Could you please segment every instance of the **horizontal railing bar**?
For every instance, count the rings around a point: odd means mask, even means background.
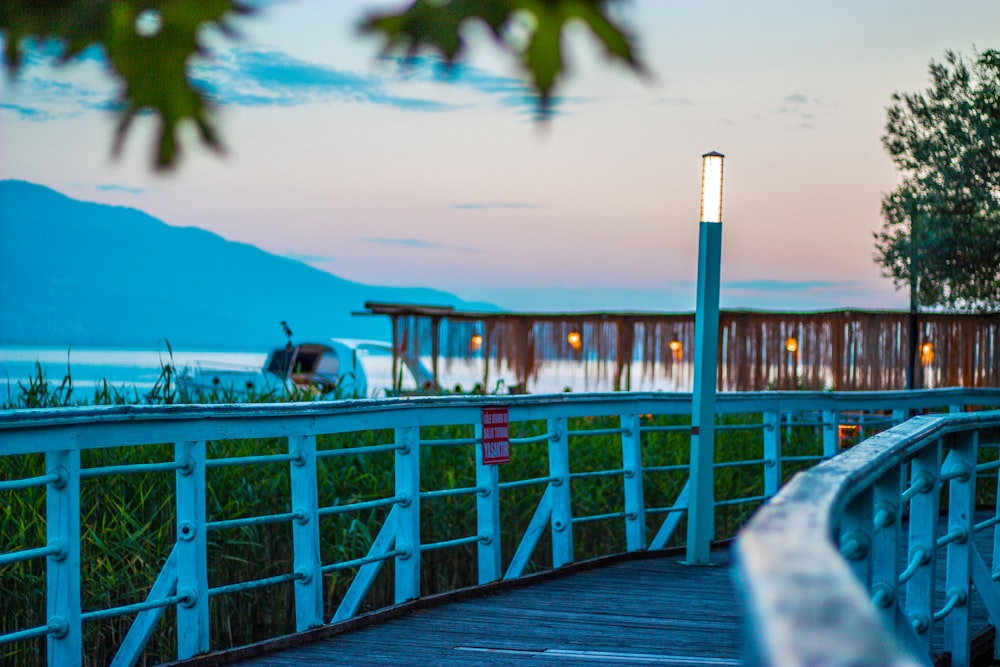
[[[616,476],[622,475],[629,471],[623,469],[617,469],[613,470],[587,471],[582,472],[572,473],[569,476],[570,479],[579,479],[599,477]]]
[[[549,476],[547,477],[532,478],[501,483],[497,484],[499,489],[504,490],[528,486],[545,484],[557,481],[560,478],[556,476]]]
[[[629,429],[619,427],[617,428],[589,429],[575,430],[577,429],[571,429],[566,432],[568,436],[576,437],[599,436],[619,435],[629,433]]]
[[[715,427],[715,431],[729,431],[752,430],[761,430],[770,427],[770,425],[762,423],[752,423],[748,424],[717,424]]]
[[[321,569],[323,573],[346,570],[365,565],[371,563],[393,559],[398,556],[405,556],[409,554],[409,550],[397,548],[378,555],[371,555],[351,560],[324,566]]]
[[[983,463],[976,466],[976,472],[983,472],[1000,468],[1000,460]]]
[[[205,464],[206,468],[219,468],[246,465],[260,465],[264,464],[289,462],[299,460],[298,454],[277,454],[275,455],[263,455],[255,456],[208,459]]]
[[[918,568],[930,562],[930,553],[923,545],[919,545],[911,551],[907,566],[899,575],[897,579],[897,585],[903,585],[913,577],[917,573]]]
[[[643,512],[648,515],[668,514],[678,512],[687,512],[689,508],[685,507],[660,507],[656,508],[646,508]]]
[[[209,597],[247,591],[290,582],[304,578],[305,575],[300,573],[290,573],[262,579],[221,586],[209,589],[208,593]]]
[[[0,554],[0,567],[18,562],[58,555],[65,552],[65,546],[58,544],[51,544],[44,547],[40,547],[14,552]]]
[[[44,486],[53,483],[57,483],[60,479],[59,473],[50,473],[45,475],[17,480],[4,481],[0,481],[0,492],[9,491],[25,490],[25,489]]]
[[[317,459],[356,455],[369,454],[395,451],[403,448],[403,445],[392,443],[389,444],[375,445],[335,449],[317,450],[316,455]]]
[[[579,524],[604,520],[623,518],[634,518],[634,514],[623,512],[617,512],[613,513],[610,513],[577,517],[572,517],[572,524]]]
[[[945,535],[937,539],[935,547],[940,548],[954,542],[962,542],[968,538],[968,530],[963,527],[959,526]]]
[[[905,504],[918,494],[923,492],[930,491],[934,484],[933,480],[925,474],[921,474],[920,476],[913,480],[911,484],[901,495],[901,502]]]
[[[485,540],[480,536],[476,535],[474,536],[464,537],[435,543],[421,544],[420,549],[421,553],[448,548],[481,542]]]
[[[484,487],[463,487],[459,488],[447,489],[422,492],[419,495],[421,499],[431,499],[464,495],[471,495],[479,493],[487,494],[488,490]]]
[[[159,472],[169,472],[186,468],[191,464],[179,461],[171,461],[167,462],[143,464],[132,464],[98,467],[81,469],[80,474],[80,479],[90,479],[117,475],[138,474],[143,474]]]
[[[656,425],[640,426],[640,433],[672,432],[690,431],[692,425],[688,424],[682,425]]]
[[[821,461],[827,458],[822,455],[801,455],[799,456],[785,456],[781,457],[782,462],[798,462]]]
[[[778,424],[782,427],[798,427],[807,428],[805,427],[813,428],[826,426],[828,424],[822,420],[794,420],[790,419]]]
[[[738,505],[764,501],[769,500],[767,496],[762,495],[761,496],[757,496],[742,498],[725,500],[715,501],[715,507]]]
[[[4,635],[0,635],[0,645],[41,637],[59,632],[61,628],[58,624],[52,623],[45,626],[40,626]]]
[[[936,622],[942,620],[946,617],[957,607],[965,601],[965,594],[960,591],[955,591],[949,595],[945,605],[942,609],[932,615],[933,620]]]
[[[689,469],[689,464],[677,464],[675,465],[653,466],[645,466],[641,469],[643,473],[652,472],[661,472],[684,471]]]
[[[206,523],[206,529],[212,531],[223,530],[235,528],[286,522],[303,519],[302,515],[296,512],[278,514],[225,520]]]
[[[713,464],[713,468],[722,468],[739,467],[759,465],[765,464],[769,461],[766,459],[751,459],[753,460],[718,462]]]
[[[539,434],[539,435],[520,437],[514,437],[510,438],[510,445],[516,445],[531,444],[550,440],[555,434],[550,432]]]
[[[330,506],[321,508],[316,512],[320,516],[327,516],[345,513],[355,511],[360,511],[398,504],[407,502],[410,499],[408,494],[400,494],[392,497],[341,505]]]
[[[81,614],[81,620],[84,622],[90,622],[120,616],[138,613],[152,609],[177,605],[187,602],[189,598],[184,595],[175,595],[170,597],[149,601],[149,600],[133,604],[88,612]]]
[[[449,446],[472,445],[481,442],[481,438],[469,437],[465,438],[437,439],[420,440],[420,446]]]
[[[983,521],[974,525],[973,532],[978,532],[996,525],[1000,523],[1000,516],[995,516],[991,518]]]

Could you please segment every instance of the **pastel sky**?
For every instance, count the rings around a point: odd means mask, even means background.
[[[357,35],[356,25],[367,10],[400,6],[399,0],[283,0],[240,22],[240,39],[212,38],[213,57],[192,67],[192,75],[216,98],[227,154],[221,158],[191,146],[177,172],[164,177],[148,171],[152,126],[139,121],[121,159],[110,160],[115,86],[102,75],[98,57],[56,68],[36,54],[15,82],[0,82],[0,176],[41,183],[77,198],[139,208],[173,225],[200,227],[356,281],[382,285],[433,287],[514,310],[690,310],[694,308],[701,154],[714,149],[726,154],[721,304],[727,308],[819,309],[843,307],[904,308],[907,300],[874,265],[872,232],[881,226],[880,197],[900,180],[879,142],[892,92],[926,89],[928,65],[950,49],[966,55],[1000,46],[1000,3],[995,0],[686,1],[634,0],[622,7],[623,20],[635,31],[652,76],[643,79],[605,61],[585,30],[571,29],[567,56],[571,70],[550,123],[532,121],[533,103],[510,61],[480,31],[470,30],[470,59],[452,75],[443,77],[430,59],[407,67],[378,57],[379,41]]]

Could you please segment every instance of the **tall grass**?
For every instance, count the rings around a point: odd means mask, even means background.
[[[84,612],[143,600],[175,541],[174,474],[153,473],[84,479],[81,490],[81,575]],[[291,528],[286,523],[236,528],[209,533],[210,587],[289,573],[292,569]],[[284,584],[254,591],[210,598],[212,649],[246,644],[294,631],[293,585]],[[287,463],[252,466],[212,468],[207,471],[208,521],[291,512]],[[320,506],[330,506],[393,496],[393,453],[323,458],[318,464]],[[44,560],[37,560],[0,567],[0,634],[45,624]],[[36,547],[45,543],[45,488],[0,494],[0,538],[7,552]],[[326,564],[364,556],[389,512],[386,508],[321,519],[321,559]],[[424,544],[476,534],[475,495],[428,499],[421,503],[421,540]],[[471,545],[425,553],[421,561],[421,592],[428,594],[477,583],[476,546]],[[474,446],[427,447],[421,449],[421,490],[475,486]],[[501,498],[503,563],[508,564],[544,490],[542,485],[503,490]],[[573,516],[598,515],[622,510],[624,493],[621,475],[572,480]],[[569,442],[572,472],[621,469],[621,439],[616,436],[573,437]],[[624,521],[610,520],[577,524],[573,533],[575,557],[581,559],[625,550]],[[85,665],[107,665],[127,631],[132,617],[123,617],[84,625]],[[171,461],[174,447],[167,443],[138,447],[117,447],[82,451],[83,468]],[[177,387],[173,367],[166,364],[154,389],[144,395],[127,395],[104,384],[95,391],[92,404],[183,402],[192,399]],[[15,407],[46,407],[85,404],[73,390],[69,373],[56,388],[48,385],[39,366],[36,377],[22,386]],[[643,466],[682,465],[688,462],[689,438],[686,431],[643,434]],[[501,481],[548,476],[547,443],[513,445],[511,462],[501,467]],[[762,495],[761,466],[720,468],[715,478],[717,499]],[[720,432],[716,451],[719,462],[762,458],[762,434],[758,429]],[[208,446],[209,459],[287,453],[286,440],[278,439],[212,441]],[[644,491],[647,507],[671,505],[688,475],[683,471],[646,474]],[[171,660],[176,652],[175,615],[168,610],[150,641],[141,665]],[[319,449],[345,448],[388,443],[394,438],[391,429],[319,436]],[[43,663],[44,639],[0,645],[0,664],[27,665]],[[42,456],[5,456],[0,459],[0,477],[14,480],[44,473]],[[325,618],[330,618],[350,584],[354,570],[325,575]],[[731,536],[757,504],[720,507],[717,518],[717,534]],[[383,567],[363,609],[377,608],[392,603],[392,562]],[[819,454],[822,441],[816,429],[802,429],[785,446],[785,453]],[[423,440],[472,437],[471,424],[421,429]],[[569,430],[616,428],[617,417],[570,419]],[[551,567],[550,541],[544,536],[527,571]],[[547,427],[544,421],[512,423],[512,437],[542,434]],[[645,416],[643,425],[689,425],[689,417]],[[728,423],[760,423],[761,415],[741,415],[724,420]],[[652,538],[664,517],[647,516],[647,530]],[[199,400],[228,402],[235,397],[221,391]],[[675,535],[684,536],[683,520]]]

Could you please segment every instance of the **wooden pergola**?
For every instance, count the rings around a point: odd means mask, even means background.
[[[442,360],[484,360],[483,387],[489,387],[490,373],[507,368],[516,378],[521,392],[548,361],[584,360],[600,379],[610,380],[614,390],[629,390],[636,366],[643,373],[689,372],[694,352],[694,313],[618,312],[552,312],[462,311],[446,306],[365,302],[365,314],[389,316],[392,324],[394,378],[401,350],[415,356],[429,356],[436,386]],[[724,309],[720,314],[718,386],[722,391],[755,391],[775,389],[883,390],[905,388],[909,313],[902,311],[840,310],[793,313]],[[1000,314],[921,313],[918,336],[921,353],[916,386],[1000,386]]]

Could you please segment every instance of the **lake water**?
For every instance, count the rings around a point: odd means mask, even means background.
[[[199,364],[221,368],[261,369],[267,357],[267,352],[229,352],[198,350],[174,350],[172,355],[166,350],[126,350],[122,349],[0,346],[0,402],[7,402],[19,393],[18,385],[37,375],[36,364],[40,365],[44,378],[54,387],[58,386],[67,372],[71,373],[76,396],[87,399],[105,379],[112,387],[129,389],[135,387],[140,393],[153,387],[160,375],[162,365],[171,363],[179,369]],[[568,387],[574,391],[610,391],[611,378],[595,379],[596,369],[592,363],[587,367],[580,363],[560,362],[544,366],[537,380],[528,385],[531,393],[556,393]],[[442,360],[439,369],[442,386],[450,389],[458,384],[468,391],[482,378],[482,365]],[[363,359],[371,395],[382,395],[381,390],[392,386],[391,356],[379,355]],[[639,377],[641,363],[633,366],[632,389],[639,390],[690,391],[689,377],[676,378],[657,373],[655,377]],[[515,381],[510,374],[499,376],[491,369],[489,392],[495,391],[497,381],[502,379],[508,385]]]

